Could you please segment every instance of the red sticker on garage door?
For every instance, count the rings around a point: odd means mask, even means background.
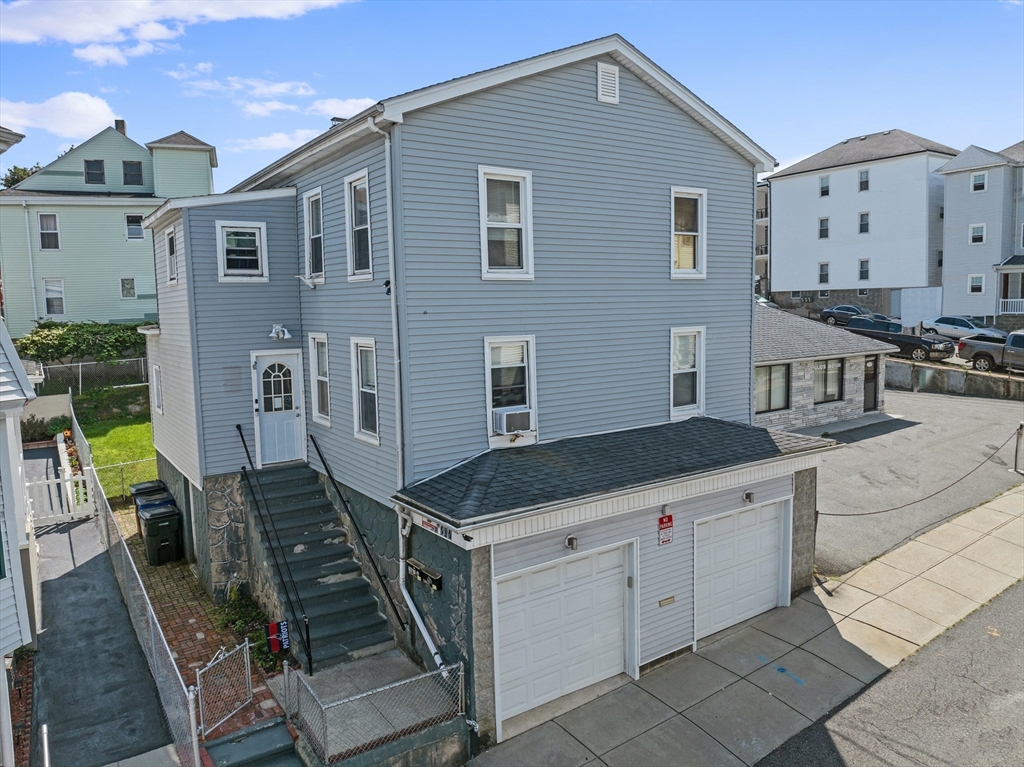
[[[672,515],[668,515],[659,517],[658,524],[658,544],[661,545],[671,543],[673,538],[673,519]]]

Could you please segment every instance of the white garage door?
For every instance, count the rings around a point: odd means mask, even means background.
[[[618,548],[549,564],[499,581],[497,586],[498,648],[501,718],[505,719],[625,671],[624,549]]]
[[[778,605],[782,525],[781,503],[751,508],[697,523],[695,533],[695,623],[696,639],[704,637],[773,608]]]

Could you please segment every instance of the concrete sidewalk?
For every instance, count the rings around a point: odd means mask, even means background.
[[[875,561],[801,595],[790,607],[776,609],[699,642],[698,649],[547,723],[500,744],[470,762],[475,767],[509,767],[526,764],[554,767],[652,765],[751,765],[856,693],[935,637],[1024,576],[1024,487],[1020,486],[932,530]]]

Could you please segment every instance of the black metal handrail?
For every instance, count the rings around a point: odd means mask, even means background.
[[[286,599],[293,615],[300,615],[304,625],[304,634],[298,635],[308,658],[308,672],[311,678],[313,674],[313,652],[311,642],[309,621],[290,567],[287,557],[283,555],[283,546],[267,502],[240,424],[235,424],[259,492],[259,499],[256,495],[246,467],[242,465],[241,470],[253,499],[264,529],[267,533],[267,540],[278,576],[282,582]],[[277,548],[281,548],[287,574],[286,579],[277,556]],[[299,608],[297,612],[288,589],[290,582]],[[266,509],[266,516],[269,520],[269,525],[259,504],[261,498]],[[271,529],[277,540],[276,548],[270,537]]]
[[[406,625],[401,616],[374,559],[373,555],[357,522],[348,501],[343,494],[315,437],[311,433],[309,437],[332,484],[335,491],[343,503],[350,522],[364,548],[367,559],[378,581],[379,585],[403,631],[407,630]]]

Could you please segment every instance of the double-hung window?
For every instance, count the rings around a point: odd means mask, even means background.
[[[823,263],[819,263],[819,269],[818,280],[819,284],[829,284],[829,263],[825,262]]]
[[[364,169],[345,178],[346,200],[346,241],[349,281],[372,280],[372,255],[370,225],[368,170]]]
[[[137,299],[135,279],[134,277],[129,277],[127,278],[120,278],[120,294],[122,299]]]
[[[311,391],[313,403],[313,421],[330,426],[330,385],[327,335],[322,333],[309,333],[309,340]]]
[[[145,239],[145,233],[142,224],[144,216],[140,214],[125,214],[125,221],[126,238],[130,240],[140,240]]]
[[[105,184],[105,169],[103,160],[84,160],[84,179],[86,184]]]
[[[261,222],[248,222],[216,221],[219,276],[220,282],[243,281],[258,281],[265,282],[269,280],[267,262],[266,225]]]
[[[859,228],[858,233],[862,234],[869,233],[869,213],[865,212],[859,214]]]
[[[755,368],[755,413],[762,413],[789,409],[789,392],[790,364],[781,365],[761,366]]]
[[[826,197],[830,195],[830,181],[829,176],[825,176],[819,177],[819,197]]]
[[[975,275],[969,275],[969,294],[984,294],[985,290],[985,277],[982,273]]]
[[[59,222],[57,213],[38,213],[38,221],[41,250],[60,250]]]
[[[865,281],[870,279],[869,278],[870,271],[869,266],[869,259],[861,259],[859,262],[859,280]]]
[[[167,280],[169,284],[173,284],[177,282],[178,278],[178,262],[176,250],[176,237],[174,228],[172,227],[165,231],[165,250],[167,273]]]
[[[374,338],[352,338],[351,343],[351,356],[354,416],[354,433],[357,438],[379,445],[378,408],[375,343]]]
[[[671,383],[670,415],[672,420],[678,420],[703,413],[703,368],[704,350],[703,346],[704,328],[700,328],[674,328],[671,332]]]
[[[65,306],[64,282],[63,278],[43,278],[45,309],[46,316],[61,316],[66,315]]]
[[[858,191],[869,191],[869,170],[860,170],[859,173],[859,187]]]
[[[523,445],[535,442],[537,429],[534,363],[534,337],[484,338],[487,376],[487,409],[489,444],[492,448],[517,444]]]
[[[123,171],[123,185],[130,186],[143,185],[143,174],[141,161],[122,161]]]
[[[160,365],[153,364],[152,369],[152,375],[151,382],[153,401],[153,409],[158,413],[163,414],[164,408],[162,389],[162,374]]]
[[[970,236],[969,239],[971,244],[985,244],[986,238],[986,224],[971,224],[969,231]]]
[[[971,193],[984,192],[987,190],[987,171],[983,172],[971,174]]]
[[[829,239],[829,218],[824,217],[818,219],[818,239]]]
[[[843,359],[838,359],[816,360],[813,364],[813,387],[814,403],[818,404],[843,400],[843,372],[844,368]]]
[[[478,166],[478,179],[480,214],[482,279],[499,279],[528,280],[533,279],[532,192],[532,173],[528,171],[482,166]]]
[[[324,260],[322,199],[321,188],[318,187],[303,194],[304,208],[305,244],[305,261],[306,277],[316,282],[323,282],[325,274]]]
[[[703,189],[673,186],[671,190],[672,198],[672,264],[671,277],[675,279],[702,278],[706,277],[706,219],[707,191]]]

